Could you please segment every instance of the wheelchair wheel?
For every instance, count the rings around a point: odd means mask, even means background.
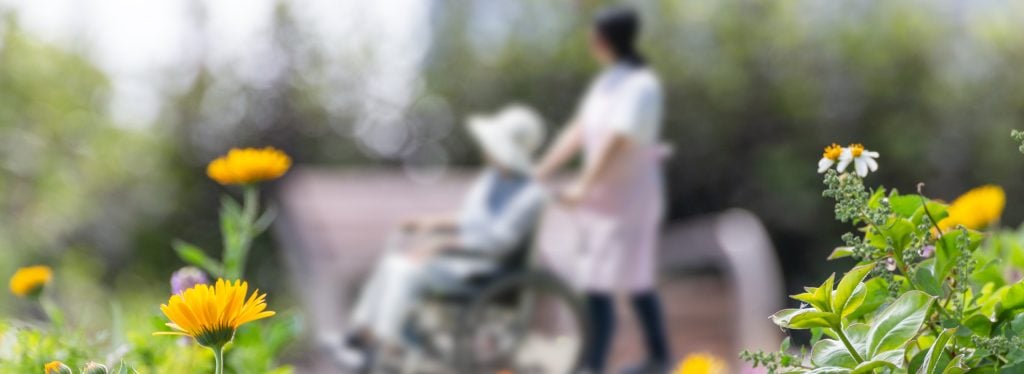
[[[578,368],[583,356],[588,334],[582,306],[576,294],[562,281],[549,273],[537,271],[515,274],[499,279],[474,298],[461,321],[458,335],[456,363],[460,373],[491,373],[507,371],[517,373],[560,374],[573,372]]]

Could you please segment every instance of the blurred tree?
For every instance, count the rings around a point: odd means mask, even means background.
[[[23,33],[14,14],[4,14],[0,47],[0,210],[0,274],[10,274],[14,267],[34,262],[52,262],[68,248],[85,247],[113,265],[122,261],[134,246],[132,238],[136,230],[164,214],[174,202],[165,198],[174,194],[166,169],[165,159],[170,150],[157,137],[143,131],[117,127],[106,110],[110,94],[109,84],[103,73],[82,57],[40,42]]]
[[[163,115],[148,135],[114,126],[106,115],[108,85],[102,75],[81,58],[29,40],[7,21],[0,67],[1,189],[5,224],[0,230],[2,249],[40,248],[50,254],[69,244],[92,243],[102,250],[137,247],[137,262],[162,275],[170,274],[169,238],[180,235],[202,245],[218,241],[214,227],[218,189],[203,173],[206,162],[233,146],[275,145],[289,152],[298,162],[415,169],[436,164],[470,166],[480,161],[460,124],[469,113],[492,111],[511,101],[534,105],[555,128],[570,118],[589,80],[599,71],[587,52],[586,34],[592,10],[611,1],[474,0],[426,2],[429,21],[423,54],[410,52],[409,63],[378,52],[391,40],[342,38],[345,52],[328,51],[290,0],[278,0],[269,26],[242,55],[215,62],[208,55],[205,2],[193,0],[192,28],[203,39],[183,68],[172,73]],[[1014,2],[875,0],[854,2],[657,0],[634,1],[646,21],[642,43],[668,94],[664,138],[677,147],[669,166],[670,220],[737,206],[753,209],[767,222],[794,284],[804,284],[819,275],[806,270],[827,254],[842,227],[821,218],[833,214],[818,196],[822,187],[813,167],[824,145],[860,141],[882,154],[880,172],[870,177],[906,192],[923,180],[932,196],[953,197],[975,184],[1001,183],[1010,194],[1006,223],[1024,220],[1024,207],[1012,197],[1024,194],[1023,166],[1006,134],[1024,120],[1024,77],[1018,71],[1024,58],[1024,35],[1015,31],[1024,18],[1024,6]],[[381,67],[401,63],[419,69],[402,85],[409,97],[377,97],[394,87],[383,87]],[[273,274],[272,255],[252,268]],[[338,21],[373,29],[355,14]],[[136,211],[159,220],[134,220]]]
[[[1014,159],[1015,146],[1006,139],[1009,129],[1023,120],[1024,86],[1016,67],[1024,61],[1024,37],[1008,30],[1024,19],[1024,7],[1007,3],[970,6],[959,2],[882,1],[827,3],[811,1],[754,2],[744,1],[632,1],[641,11],[646,25],[642,42],[653,66],[664,82],[668,97],[664,138],[677,146],[669,166],[670,220],[737,206],[751,208],[766,220],[794,285],[802,284],[826,270],[808,271],[827,254],[840,227],[820,218],[833,214],[818,198],[822,187],[813,167],[824,145],[859,141],[882,153],[882,170],[872,178],[906,191],[923,181],[932,195],[952,197],[974,185],[993,182],[1006,186],[1011,196],[1024,194],[1024,181],[1014,177],[1024,170],[1024,165]],[[434,41],[425,71],[428,91],[448,100],[455,119],[514,100],[534,105],[557,126],[570,117],[596,67],[587,55],[585,34],[591,12],[605,1],[582,1],[577,3],[468,1],[446,3],[445,13],[437,17]],[[476,159],[459,131],[448,141],[457,164]],[[1024,207],[1011,201],[1007,222],[1024,220]]]

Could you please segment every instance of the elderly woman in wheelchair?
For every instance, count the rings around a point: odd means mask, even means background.
[[[558,318],[551,311],[560,301],[574,318],[565,318],[582,333],[579,308],[570,290],[555,277],[528,268],[530,243],[546,199],[544,189],[530,179],[533,156],[544,140],[544,127],[540,117],[530,109],[520,106],[511,106],[492,116],[470,118],[467,127],[487,160],[487,165],[475,181],[457,214],[415,218],[404,222],[366,282],[356,303],[344,347],[337,352],[338,359],[356,371],[387,371],[383,367],[391,364],[403,372],[420,371],[433,364],[438,372],[471,372],[508,370],[546,372],[572,369],[554,369],[513,367],[527,345],[530,319],[542,314],[544,319]],[[555,302],[540,300],[542,294],[555,295]],[[548,310],[532,310],[543,303]],[[543,345],[533,344],[533,348],[543,350]]]

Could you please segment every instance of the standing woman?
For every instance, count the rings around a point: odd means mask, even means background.
[[[661,164],[666,152],[658,140],[662,119],[663,93],[658,77],[649,68],[634,44],[641,24],[636,12],[628,7],[605,8],[595,17],[590,35],[591,51],[604,69],[591,85],[574,118],[563,131],[538,168],[537,177],[545,180],[582,150],[584,162],[581,175],[559,195],[562,202],[572,207],[583,244],[583,254],[574,280],[586,293],[586,301],[593,338],[584,362],[589,373],[604,374],[606,360],[614,336],[615,324],[613,293],[626,292],[643,328],[649,355],[646,362],[626,371],[630,373],[664,373],[668,371],[669,353],[660,302],[656,292],[656,251],[663,210],[663,182]]]

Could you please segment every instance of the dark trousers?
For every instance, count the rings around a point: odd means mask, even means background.
[[[596,374],[604,373],[605,366],[614,336],[616,325],[613,296],[605,293],[588,293],[586,300],[586,306],[589,317],[589,329],[593,334],[585,356],[585,367]],[[648,352],[648,359],[653,362],[668,363],[669,359],[669,347],[660,300],[656,292],[652,290],[631,295],[631,304],[643,330]]]

